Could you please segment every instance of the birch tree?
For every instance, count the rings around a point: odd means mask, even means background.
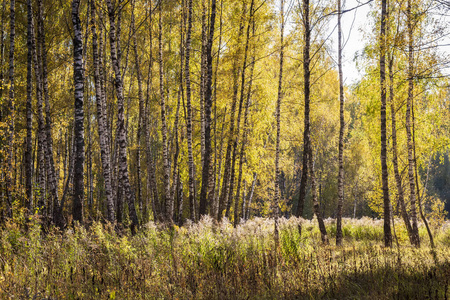
[[[210,183],[212,155],[211,130],[211,120],[212,98],[212,63],[213,59],[212,52],[212,48],[214,36],[216,11],[216,0],[212,0],[211,7],[211,13],[209,23],[210,25],[208,38],[206,48],[206,72],[204,106],[205,121],[204,124],[204,135],[205,145],[202,174],[202,186],[200,196],[199,216],[207,214],[208,196],[210,189]]]
[[[33,82],[32,84],[33,52],[32,45],[34,37],[33,15],[32,2],[31,0],[27,0],[27,91],[26,114],[26,127],[27,133],[26,138],[25,167],[26,184],[27,208],[29,213],[31,213],[33,208],[33,192],[32,188],[33,172],[32,148],[33,144],[32,137],[32,96]]]
[[[387,11],[387,0],[382,0],[381,6],[381,12],[380,43],[380,58],[379,62],[380,66],[380,77],[381,99],[380,121],[381,123],[381,152],[380,159],[381,157],[382,179],[383,200],[384,208],[384,237],[385,247],[392,247],[392,237],[390,223],[390,206],[388,179],[387,154],[386,118],[386,76],[385,69],[386,47],[386,33]]]
[[[104,179],[105,191],[107,210],[107,220],[114,224],[115,218],[114,202],[111,183],[111,168],[110,164],[111,160],[110,153],[110,147],[108,139],[108,133],[106,115],[106,102],[105,95],[102,90],[101,76],[100,71],[102,67],[99,60],[98,37],[96,27],[96,11],[95,2],[91,0],[91,19],[92,41],[93,60],[94,70],[94,78],[95,92],[97,107],[97,119],[99,140],[100,152],[102,167],[102,172]]]
[[[345,128],[344,111],[344,92],[342,64],[342,30],[341,25],[342,11],[342,7],[341,0],[338,0],[337,4],[338,6],[338,65],[339,87],[339,97],[340,109],[339,113],[340,117],[339,144],[339,149],[338,158],[339,162],[338,185],[338,204],[337,211],[336,234],[336,245],[341,246],[343,237],[342,230],[342,211],[344,199],[344,159],[343,155],[344,149],[344,132]]]
[[[72,19],[74,34],[73,39],[74,77],[74,96],[75,100],[74,121],[74,176],[73,180],[74,184],[74,191],[72,211],[73,220],[83,222],[84,176],[83,178],[84,166],[84,112],[83,108],[84,96],[84,82],[82,33],[81,24],[79,13],[80,0],[72,0]]]
[[[411,8],[411,0],[407,0],[407,12],[406,10],[407,17],[408,45],[408,95],[406,105],[406,113],[405,124],[407,140],[408,166],[408,174],[410,194],[410,198],[412,229],[412,237],[413,243],[416,247],[420,247],[420,241],[418,229],[416,199],[416,190],[414,172],[414,168],[413,145],[411,129],[411,108],[413,103],[414,93],[414,39],[413,18]]]
[[[111,61],[115,75],[114,82],[117,100],[117,129],[116,129],[118,148],[118,160],[119,178],[118,183],[122,186],[123,190],[122,193],[118,193],[118,202],[121,202],[123,196],[126,196],[131,222],[131,227],[132,231],[136,230],[139,224],[135,208],[134,195],[131,189],[128,172],[126,147],[127,143],[126,134],[124,115],[124,101],[123,82],[121,72],[120,62],[117,50],[117,45],[115,13],[116,11],[110,0],[106,0],[110,29],[109,37],[110,41],[110,51]]]
[[[279,210],[280,188],[280,169],[279,165],[280,153],[281,117],[281,105],[283,93],[282,89],[283,77],[283,70],[284,48],[284,28],[285,24],[284,9],[284,0],[281,0],[280,9],[281,22],[280,35],[280,58],[279,65],[278,88],[277,99],[275,117],[276,115],[276,139],[275,162],[275,180],[274,203],[274,232],[276,244],[278,244],[279,236],[278,222]]]

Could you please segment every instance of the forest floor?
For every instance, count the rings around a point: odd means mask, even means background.
[[[293,218],[280,220],[280,247],[275,247],[273,236],[273,220],[260,218],[252,219],[234,229],[228,221],[217,224],[207,217],[197,224],[189,223],[182,227],[161,228],[150,222],[135,235],[117,232],[109,226],[94,222],[89,228],[77,227],[63,231],[51,230],[44,234],[36,221],[29,224],[26,232],[15,223],[10,223],[0,230],[0,299],[284,299],[450,299],[450,221],[433,228],[437,247],[431,251],[425,229],[422,225],[420,231],[422,247],[418,249],[409,246],[407,234],[399,219],[396,223],[395,231],[399,245],[389,249],[382,247],[383,235],[382,221],[369,219],[343,219],[344,247],[322,246],[316,222]],[[327,229],[333,245],[336,228],[333,220],[326,220]],[[298,226],[302,223],[302,237],[298,232]]]

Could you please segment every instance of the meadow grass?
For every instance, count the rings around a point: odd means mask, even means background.
[[[406,231],[400,220],[396,221],[396,232],[400,246],[389,249],[382,247],[383,234],[382,221],[369,219],[343,219],[344,247],[322,246],[316,220],[311,221],[293,218],[280,220],[280,238],[279,247],[275,247],[273,236],[273,219],[254,218],[234,228],[228,221],[217,223],[208,217],[197,223],[188,223],[182,227],[161,227],[149,222],[135,236],[123,231],[119,233],[109,225],[94,223],[87,228],[79,226],[60,232],[54,228],[44,234],[38,221],[30,223],[26,231],[14,223],[8,223],[0,232],[0,299],[247,299],[450,299],[450,223],[433,229],[437,246],[434,250],[429,248],[425,229],[421,227],[422,248],[418,249],[409,246]],[[331,240],[336,232],[334,220],[325,220]],[[302,228],[302,237],[298,232],[299,223]]]

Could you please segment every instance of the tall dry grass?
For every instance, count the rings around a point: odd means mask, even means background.
[[[62,232],[53,229],[44,235],[38,222],[32,222],[26,232],[13,222],[8,224],[0,232],[0,299],[31,299],[319,299],[395,299],[446,299],[450,298],[450,226],[448,222],[443,226],[433,229],[438,247],[433,251],[427,247],[425,228],[421,228],[422,248],[416,249],[409,246],[406,232],[400,221],[396,221],[396,231],[400,247],[389,249],[382,248],[382,221],[369,219],[343,219],[344,247],[322,246],[316,221],[292,218],[280,220],[280,247],[275,249],[273,238],[273,219],[255,218],[235,228],[225,220],[219,224],[206,217],[200,223],[187,223],[184,227],[163,228],[151,223],[144,226],[137,235],[132,236],[125,232],[119,234],[111,226],[94,223],[88,229],[79,226]],[[336,228],[333,220],[326,220],[327,228],[333,238]],[[302,237],[298,233],[298,224],[302,225]]]

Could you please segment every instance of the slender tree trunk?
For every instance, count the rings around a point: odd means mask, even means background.
[[[4,83],[4,73],[5,41],[6,31],[4,30],[6,22],[6,15],[5,17],[6,9],[6,5],[7,1],[3,0],[2,2],[1,25],[0,23],[1,34],[0,32],[1,37],[0,46],[0,81]],[[6,187],[4,182],[6,178],[5,177],[6,175],[2,167],[0,174],[0,181],[1,179],[0,188],[1,192],[0,197],[3,206],[5,195],[4,195]],[[5,218],[5,210],[1,208],[0,213],[0,221],[3,225]],[[0,122],[4,122],[5,119],[4,114],[3,107],[0,107]],[[4,88],[2,84],[0,87],[0,97],[4,98],[3,97],[3,92]],[[4,156],[0,156],[0,165],[3,166],[4,162]],[[0,141],[1,145],[3,145],[6,137],[1,136]]]
[[[414,173],[414,167],[413,146],[411,130],[411,107],[413,102],[414,84],[413,79],[414,73],[413,66],[414,68],[413,30],[411,6],[411,1],[408,0],[407,13],[408,40],[408,94],[406,112],[406,123],[405,123],[407,139],[408,165],[408,172],[410,192],[410,203],[413,234],[413,243],[416,247],[420,247],[420,241],[418,229],[416,202],[416,195]]]
[[[106,115],[106,102],[105,95],[102,90],[101,73],[102,66],[100,63],[100,58],[97,40],[98,38],[96,30],[95,7],[95,2],[91,0],[91,21],[92,39],[94,74],[94,79],[97,108],[97,119],[101,161],[104,181],[107,211],[107,218],[109,222],[114,223],[115,219],[114,210],[114,202],[111,183],[110,148],[108,137],[108,133]]]
[[[7,211],[8,217],[12,217],[13,188],[13,175],[14,145],[15,115],[15,73],[14,57],[15,43],[15,0],[10,0],[10,36],[9,69],[9,90],[8,111],[9,115],[8,124],[8,157],[7,161],[8,165],[8,170],[6,178],[7,194]]]
[[[1,32],[0,33],[1,40],[0,43],[0,78],[1,82],[4,82],[4,68],[5,48],[5,39],[6,33],[5,26],[7,22],[6,21],[6,5],[7,1],[6,0],[2,0],[1,22],[0,27]],[[0,121],[4,120],[3,110],[1,108],[0,111]],[[0,97],[3,97],[3,93],[4,89],[3,85],[1,86],[0,87]],[[3,138],[1,140],[3,143]]]
[[[103,26],[99,26],[98,43],[98,55],[99,73],[99,77],[101,92],[101,96],[102,100],[101,102],[103,114],[102,118],[104,119],[105,131],[105,140],[107,143],[109,151],[110,163],[111,165],[112,159],[112,140],[113,142],[112,133],[112,116],[108,119],[108,106],[106,86],[107,86],[107,81],[106,79],[107,67],[106,63],[107,59],[103,57],[106,55],[105,43],[102,41],[106,40],[106,30],[105,33],[105,39],[103,36]],[[103,15],[102,10],[98,9],[99,24],[103,24]],[[110,165],[110,176],[111,186],[113,190],[112,195],[114,196],[113,182],[112,175],[112,169]]]
[[[176,206],[175,201],[177,197],[178,177],[178,168],[179,146],[179,137],[178,132],[179,112],[181,104],[181,91],[179,91],[178,94],[176,115],[174,125],[174,138],[175,140],[173,162],[172,184],[171,191],[171,199],[172,203],[171,212],[171,218],[176,222],[175,217],[177,216],[176,211]]]
[[[117,127],[119,174],[119,184],[123,186],[123,192],[118,194],[118,202],[122,202],[123,194],[127,199],[131,222],[131,228],[134,233],[138,226],[138,220],[135,208],[134,199],[134,195],[131,189],[128,172],[126,145],[127,144],[126,137],[126,132],[124,118],[124,106],[123,83],[120,66],[120,61],[117,50],[116,28],[115,19],[115,10],[112,5],[110,0],[106,0],[110,24],[110,48],[111,60],[115,75],[115,85],[117,101]]]
[[[86,151],[87,159],[87,177],[88,177],[87,181],[88,185],[87,192],[87,199],[88,211],[91,219],[93,215],[93,188],[92,155],[92,144],[91,121],[91,107],[90,90],[90,86],[86,83],[86,99],[87,97],[86,106],[86,112],[87,126],[86,130],[87,136],[87,147]],[[87,49],[84,50],[87,52]]]
[[[142,81],[142,77],[140,67],[140,60],[137,47],[136,29],[135,22],[135,0],[133,0],[131,4],[132,5],[131,20],[131,25],[135,63],[137,82],[138,80],[138,87],[139,109],[138,125],[137,134],[137,142],[138,146],[136,152],[136,176],[137,186],[138,192],[137,191],[138,200],[141,216],[143,212],[143,206],[141,192],[141,177],[140,173],[141,166],[140,159],[141,141],[141,137],[143,128],[144,110],[145,103],[143,93]],[[148,134],[146,131],[144,134]]]
[[[43,52],[41,40],[44,33],[41,24],[44,20],[41,16],[41,12],[38,8],[37,27],[36,52],[36,64],[38,67],[36,75],[36,81],[39,86],[39,90],[37,90],[38,114],[39,121],[38,122],[38,147],[40,147],[39,156],[40,154],[39,165],[39,173],[40,181],[39,190],[40,194],[39,205],[39,212],[47,222],[48,218],[47,210],[48,212],[49,201],[47,201],[47,165],[48,159],[46,154],[47,152],[47,138],[44,115],[44,101],[43,78],[43,66],[42,62],[43,58]]]
[[[72,136],[68,133],[70,129],[70,124],[69,122],[69,126],[66,128],[64,136],[64,149],[63,168],[63,184],[66,182],[67,178],[68,164],[70,149],[71,149],[69,139]]]
[[[63,159],[62,152],[64,148],[65,142],[63,132],[63,127],[59,128],[59,138],[60,136],[57,146],[57,151],[56,155],[57,159],[55,168],[55,172],[56,180],[58,183],[57,190],[58,188],[58,195],[61,195],[60,191],[59,184],[61,181],[61,170],[60,166]]]
[[[75,125],[74,134],[75,145],[74,160],[74,194],[72,212],[74,221],[83,222],[83,209],[84,187],[83,175],[84,171],[84,112],[83,108],[84,96],[84,81],[83,58],[83,52],[81,22],[79,16],[79,10],[80,0],[72,0],[72,19],[74,31],[74,36],[73,40],[74,48],[74,86],[75,108],[74,112],[75,116],[74,127]]]
[[[116,217],[117,223],[121,224],[123,220],[123,184],[120,180],[119,175],[120,177],[119,171],[120,173],[119,164],[119,146],[118,141],[119,141],[118,137],[117,128],[116,130],[113,146],[112,164],[113,172],[113,190],[114,194],[113,198],[115,199]],[[110,98],[114,99],[114,94],[112,93]]]
[[[397,139],[396,120],[396,112],[394,100],[394,83],[393,62],[394,56],[392,54],[389,60],[389,75],[390,81],[389,100],[391,104],[392,142],[392,150],[393,156],[392,158],[397,189],[398,202],[400,206],[401,214],[406,227],[411,244],[414,245],[412,229],[409,217],[407,212],[405,203],[404,198],[404,192],[401,178],[398,165]]]
[[[32,43],[33,53],[33,61],[35,70],[36,88],[38,127],[37,135],[38,139],[37,152],[37,178],[38,186],[37,190],[38,196],[37,202],[39,211],[39,214],[45,218],[46,204],[45,185],[46,187],[46,171],[45,164],[46,142],[45,125],[43,111],[43,102],[42,79],[42,53],[40,43],[33,39]],[[40,19],[38,15],[37,34],[37,41],[39,41],[42,34],[41,29],[43,28],[39,25]]]
[[[338,159],[339,163],[338,182],[338,204],[337,208],[336,237],[336,245],[341,246],[343,237],[342,228],[342,213],[344,198],[344,161],[343,157],[344,147],[344,132],[345,128],[344,115],[344,99],[342,63],[342,30],[341,26],[342,8],[341,0],[338,0],[338,62],[339,84],[340,119],[339,142],[339,148]]]
[[[215,26],[216,8],[216,0],[212,0],[211,9],[209,34],[206,47],[206,75],[205,86],[204,109],[205,118],[204,123],[204,136],[205,144],[203,164],[202,175],[202,184],[200,196],[200,201],[199,216],[206,215],[207,211],[208,202],[208,194],[210,185],[212,149],[211,142],[211,120],[212,98],[212,63],[213,59],[212,54],[212,50]]]
[[[159,74],[160,95],[161,115],[162,135],[164,170],[164,180],[165,202],[165,220],[172,223],[173,209],[173,199],[170,193],[170,168],[171,170],[169,159],[168,139],[166,115],[166,105],[164,91],[164,79],[163,56],[162,33],[162,6],[160,3],[159,10],[159,38],[158,36],[159,44]]]
[[[33,177],[32,142],[32,90],[33,86],[32,81],[32,68],[33,52],[32,45],[34,37],[33,15],[32,0],[27,0],[27,91],[26,114],[26,128],[27,132],[26,139],[25,166],[25,182],[27,201],[27,205],[28,213],[32,213],[33,207],[33,198],[32,183]]]
[[[139,211],[141,218],[141,223],[143,223],[144,205],[142,194],[142,185],[141,180],[142,182],[141,171],[141,146],[142,127],[138,128],[137,135],[137,139],[136,160],[136,178],[137,200],[139,207]],[[143,118],[142,114],[139,118],[139,119],[143,119]],[[142,125],[142,120],[140,121],[141,125]]]
[[[143,116],[141,113],[139,117],[138,115],[138,126],[136,142],[137,143],[137,147],[135,155],[136,173],[136,179],[137,199],[136,199],[139,206],[139,212],[142,220],[143,210],[142,188],[141,181],[142,181],[141,174],[141,146],[142,126],[142,122]]]
[[[302,174],[301,178],[299,194],[299,199],[296,214],[297,217],[302,217],[303,215],[304,204],[306,195],[306,189],[308,174],[308,152],[310,140],[310,41],[311,37],[309,7],[309,0],[303,0],[303,14],[304,36],[303,61],[304,91],[304,123],[303,146]],[[299,232],[301,235],[301,227],[299,227]]]
[[[182,4],[180,28],[180,59],[179,82],[179,87],[177,99],[177,105],[174,126],[175,151],[173,161],[174,163],[172,179],[172,189],[171,194],[173,199],[174,205],[174,210],[172,213],[175,223],[180,224],[179,214],[180,206],[179,200],[180,200],[178,189],[180,185],[179,179],[180,180],[178,163],[178,159],[180,150],[179,145],[179,117],[181,104],[181,100],[184,102],[183,71],[184,65],[184,34],[186,22],[184,0],[182,0]],[[175,206],[175,200],[178,199],[177,204]]]
[[[202,24],[201,39],[202,43],[201,50],[200,73],[200,87],[199,91],[200,107],[200,120],[201,130],[200,134],[201,138],[200,140],[201,150],[201,163],[202,169],[204,165],[205,149],[205,93],[207,66],[207,43],[208,28],[206,20],[207,10],[206,0],[202,0],[202,15],[201,20]],[[200,208],[199,210],[199,218],[201,217]],[[203,181],[202,184],[203,187]]]
[[[387,156],[387,148],[386,125],[386,77],[385,68],[386,46],[386,34],[387,12],[387,0],[382,0],[381,24],[380,39],[380,73],[381,95],[381,136],[381,153],[382,181],[383,198],[384,208],[384,235],[385,247],[392,247],[392,237],[390,223],[390,205],[389,192],[388,179]]]
[[[191,92],[190,69],[191,38],[193,9],[192,6],[192,0],[187,0],[188,8],[188,24],[186,40],[185,78],[186,84],[186,104],[187,108],[186,125],[187,133],[188,155],[189,177],[189,196],[190,216],[191,220],[195,221],[196,217],[195,208],[195,201],[194,176],[195,172],[194,165],[193,153],[192,144],[192,130],[193,132],[192,123],[192,115]]]
[[[274,202],[274,232],[275,242],[278,247],[279,237],[278,220],[279,212],[280,190],[280,170],[279,166],[280,152],[280,146],[281,124],[281,104],[283,96],[282,86],[283,74],[284,43],[284,0],[281,0],[281,6],[280,10],[281,18],[280,41],[280,57],[279,66],[278,89],[277,100],[275,116],[276,116],[276,139],[275,162],[275,179]]]
[[[114,7],[117,3],[117,7],[115,7],[115,11],[118,14],[114,16],[116,17],[117,15],[117,22],[115,22],[115,30],[116,40],[115,38],[116,44],[116,51],[117,59],[121,64],[122,60],[122,56],[121,39],[122,11],[123,7],[122,5],[124,0],[118,0],[113,2]],[[118,70],[120,70],[123,77],[125,77],[126,68],[122,68]],[[127,66],[128,62],[126,59],[125,63]]]
[[[221,147],[220,154],[218,154],[217,149],[217,136],[218,138],[217,127],[218,118],[217,109],[217,81],[218,73],[222,43],[222,36],[223,14],[223,0],[220,3],[221,9],[220,7],[219,36],[218,47],[216,59],[216,65],[214,77],[214,162],[213,175],[210,179],[211,185],[210,196],[209,200],[211,204],[210,214],[216,219],[218,212],[218,194],[220,187],[220,178],[217,182],[217,177],[221,178],[220,177],[221,171],[220,165],[218,168],[218,155],[220,155],[220,161],[221,163],[222,149]],[[220,144],[222,148],[223,143],[222,139],[223,135],[223,123],[222,126],[221,137]]]

